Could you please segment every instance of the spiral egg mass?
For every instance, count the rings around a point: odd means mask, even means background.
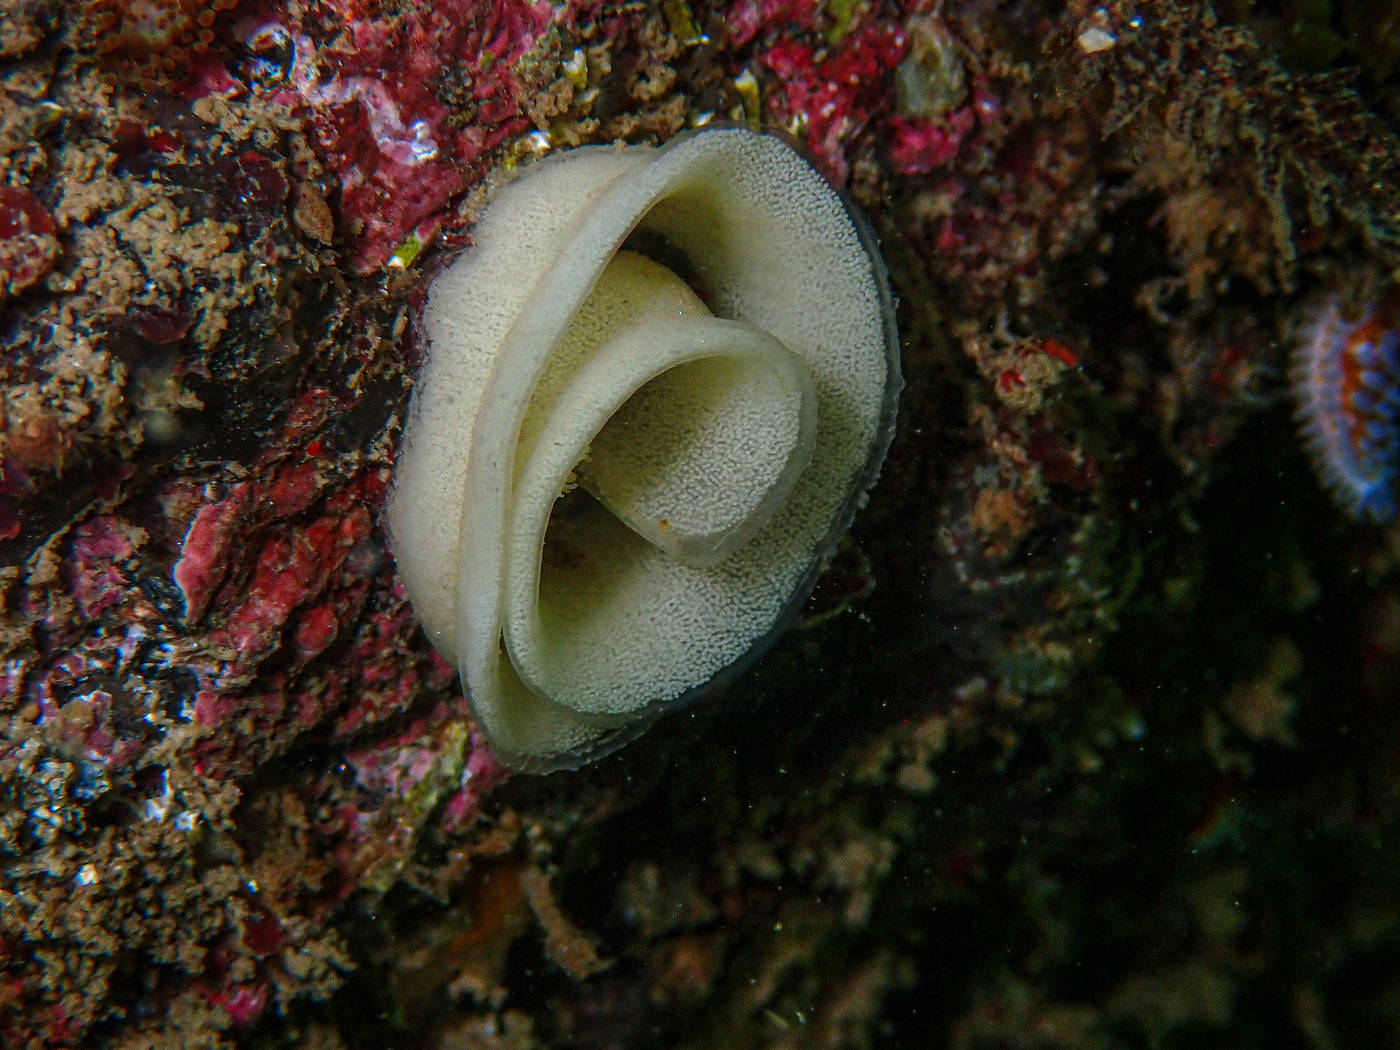
[[[900,376],[892,303],[874,239],[844,199],[783,139],[748,129],[720,127],[684,135],[663,147],[587,147],[546,158],[499,191],[473,233],[475,244],[434,280],[422,323],[429,347],[407,423],[388,520],[400,573],[429,638],[458,667],[476,719],[503,758],[533,771],[573,766],[608,753],[669,711],[736,675],[772,642],[805,598],[872,481],[890,440]]]

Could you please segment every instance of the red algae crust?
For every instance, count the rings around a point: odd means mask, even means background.
[[[496,151],[536,126],[541,97],[557,74],[559,25],[572,15],[572,6],[514,0],[499,4],[450,0],[430,5],[333,4],[316,2],[288,6],[237,23],[246,46],[288,66],[281,96],[308,119],[310,133],[329,176],[337,181],[341,228],[352,268],[361,273],[376,270],[410,245],[425,245],[441,230],[446,203],[482,178]]]

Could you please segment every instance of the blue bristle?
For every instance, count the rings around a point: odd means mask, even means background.
[[[1360,375],[1360,382],[1366,389],[1378,391],[1394,385],[1395,377],[1378,368],[1365,368]]]
[[[1351,407],[1355,412],[1365,415],[1371,415],[1375,413],[1379,404],[1375,388],[1372,384],[1367,383],[1366,387],[1353,394],[1351,400]]]
[[[1392,375],[1400,374],[1400,333],[1391,332],[1382,340],[1380,356],[1383,365]]]
[[[1371,420],[1364,424],[1361,431],[1364,441],[1374,448],[1376,456],[1384,456],[1384,451],[1394,438],[1394,427],[1389,423],[1378,420]]]

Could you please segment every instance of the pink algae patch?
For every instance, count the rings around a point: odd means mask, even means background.
[[[826,174],[841,185],[849,178],[849,163],[846,152],[851,140],[868,127],[875,115],[888,107],[890,74],[906,53],[907,41],[903,28],[891,25],[865,25],[853,31],[837,47],[819,47],[782,38],[760,54],[760,63],[775,76],[778,86],[769,104],[774,118],[781,125],[805,124],[807,145]]]
[[[296,630],[294,641],[297,651],[298,661],[304,662],[323,652],[334,640],[339,630],[339,620],[334,603],[326,603],[314,607],[306,611],[301,618]]]
[[[224,1009],[234,1023],[241,1026],[249,1024],[261,1016],[267,1008],[269,993],[269,985],[263,981],[232,985],[226,989],[215,993],[210,997],[212,1002]]]
[[[295,48],[292,101],[308,109],[319,153],[340,182],[339,209],[355,269],[364,274],[380,267],[411,237],[426,242],[440,227],[443,206],[482,175],[491,160],[490,153],[531,126],[525,111],[534,89],[522,80],[521,64],[555,19],[567,15],[568,7],[520,1],[443,0],[432,5],[308,4],[251,30],[247,40],[254,49],[290,41]],[[345,27],[334,38],[321,39],[328,24]],[[454,84],[445,87],[449,70]]]
[[[478,733],[474,732],[471,737],[470,750],[463,773],[461,785],[447,801],[443,807],[442,824],[449,829],[463,829],[469,826],[479,813],[482,801],[500,784],[510,779],[510,770],[497,760]]]
[[[944,167],[956,157],[966,136],[976,127],[976,117],[969,106],[948,113],[945,120],[937,122],[926,119],[913,120],[897,116],[891,119],[892,144],[890,153],[893,166],[900,174],[925,174]]]
[[[173,571],[173,578],[185,599],[185,619],[192,624],[201,618],[227,569],[227,555],[240,525],[247,500],[249,485],[239,484],[224,500],[204,506],[196,513],[181,544],[180,557]]]
[[[766,28],[781,27],[789,31],[794,28],[814,31],[818,26],[819,6],[810,0],[740,0],[730,8],[725,18],[729,43],[736,47],[745,45]]]
[[[58,257],[60,249],[53,218],[34,194],[22,187],[0,186],[0,299],[23,292],[47,274]]]
[[[131,535],[115,516],[103,515],[82,523],[75,527],[71,544],[71,555],[66,565],[68,581],[81,615],[91,620],[120,601],[129,582],[116,565],[135,553]]]
[[[232,613],[222,634],[242,657],[258,653],[270,646],[295,609],[322,591],[351,548],[368,534],[370,528],[369,513],[362,507],[353,507],[343,514],[330,514],[292,535],[272,537],[263,547],[245,597]]]

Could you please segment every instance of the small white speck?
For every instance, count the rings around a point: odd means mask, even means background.
[[[1101,28],[1092,27],[1082,32],[1077,38],[1077,42],[1081,50],[1088,55],[1108,50],[1116,46],[1116,37]]]
[[[163,822],[168,815],[173,797],[168,781],[168,771],[162,771],[159,795],[145,800],[144,815],[147,820]]]

